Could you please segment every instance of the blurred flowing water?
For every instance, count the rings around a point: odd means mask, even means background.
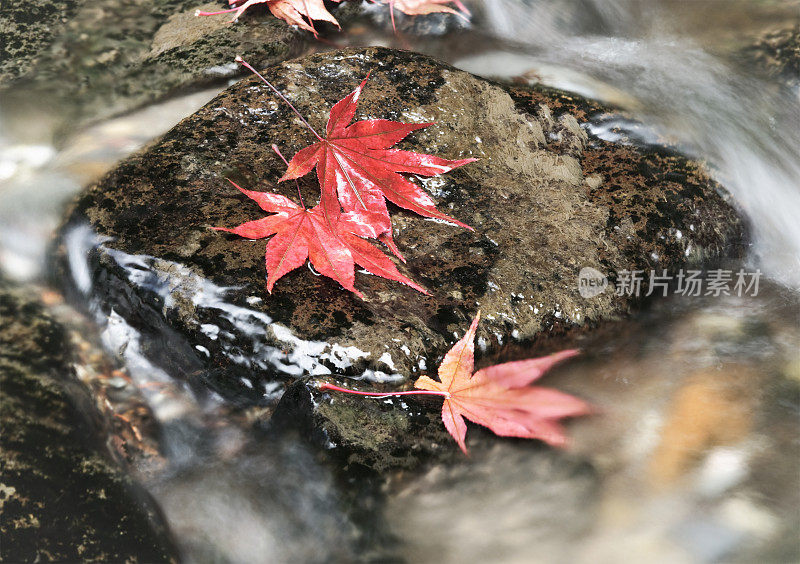
[[[518,77],[569,90],[616,105],[626,112],[619,122],[592,124],[592,133],[607,137],[633,127],[632,138],[669,142],[706,162],[749,220],[754,239],[748,263],[765,273],[758,296],[672,297],[657,302],[631,320],[611,325],[582,343],[585,358],[554,375],[548,383],[591,400],[602,414],[569,426],[575,443],[566,455],[503,440],[458,468],[433,468],[411,481],[398,477],[386,491],[383,527],[394,540],[388,549],[368,554],[411,561],[600,562],[652,559],[659,562],[788,561],[798,552],[800,424],[797,390],[800,379],[800,89],[756,75],[739,57],[740,50],[765,30],[799,21],[799,3],[775,0],[573,0],[487,0],[478,7],[474,25],[453,35],[415,39],[375,31],[336,40],[353,44],[377,43],[412,47],[480,75],[504,79]],[[257,450],[246,426],[212,398],[201,401],[142,356],[138,333],[117,317],[97,328],[97,340],[118,362],[161,426],[160,457],[139,461],[137,471],[161,504],[189,562],[273,562],[363,559],[370,525],[353,521],[330,470],[300,444],[278,443],[268,452]],[[65,127],[56,114],[0,105],[0,268],[9,278],[40,285],[46,271],[45,249],[71,195],[208,101],[219,88],[180,97],[54,140],[54,132]]]
[[[498,0],[487,10],[489,34],[516,44],[517,50],[508,53],[516,65],[557,70],[549,84],[603,99],[605,90],[613,88],[622,94],[614,101],[688,152],[708,161],[718,177],[750,220],[754,232],[753,261],[771,277],[791,287],[800,288],[800,162],[800,94],[796,84],[793,90],[778,89],[738,67],[724,56],[733,46],[712,34],[738,31],[735,25],[756,25],[759,7],[768,12],[781,4],[766,2],[645,2],[638,0],[597,0],[541,2]],[[509,76],[497,55],[507,52],[502,50],[455,62],[456,66],[481,74]],[[800,21],[800,3],[784,3],[787,23]],[[601,83],[596,86],[584,79],[583,84],[570,77],[573,72]],[[559,78],[558,70],[569,71]],[[699,19],[705,24],[697,29]],[[733,30],[724,28],[726,21]],[[695,28],[686,28],[689,21]]]

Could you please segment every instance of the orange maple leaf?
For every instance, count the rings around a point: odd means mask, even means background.
[[[463,338],[450,349],[439,368],[439,382],[423,375],[415,383],[416,388],[440,393],[445,397],[441,416],[445,426],[466,455],[466,424],[463,417],[484,426],[501,436],[538,439],[555,446],[563,446],[566,441],[564,430],[557,419],[587,414],[590,410],[589,405],[575,397],[550,388],[528,386],[556,363],[579,354],[578,350],[566,350],[544,357],[506,363],[482,369],[473,374],[474,356],[474,337],[480,317],[479,313]]]
[[[510,362],[485,368],[473,374],[474,358],[474,337],[480,317],[478,313],[465,336],[449,350],[439,368],[439,382],[425,376],[418,378],[413,391],[380,393],[352,390],[327,383],[321,384],[320,389],[378,398],[411,395],[435,395],[444,397],[442,420],[449,433],[453,436],[463,452],[468,455],[465,439],[467,430],[464,418],[487,427],[497,435],[541,440],[553,446],[565,446],[566,434],[558,419],[588,414],[592,411],[588,404],[575,397],[550,388],[529,386],[556,363],[579,354],[577,350],[564,350],[545,357]]]
[[[265,4],[274,16],[290,24],[318,35],[314,25],[314,21],[327,21],[341,29],[339,23],[325,7],[322,0],[229,0],[230,9],[211,12],[196,10],[196,16],[208,16],[229,13],[235,13],[231,21],[235,21],[251,7],[260,4]],[[467,19],[471,13],[460,0],[369,0],[374,3],[389,4],[393,28],[395,24],[394,11],[396,9],[408,15],[424,15],[438,12],[455,14]],[[451,8],[448,4],[453,4],[455,8]],[[339,3],[343,0],[332,0]]]
[[[234,7],[229,9],[212,12],[197,11],[196,16],[208,16],[234,12],[232,21],[236,21],[241,15],[251,7],[258,4],[265,4],[273,15],[291,25],[296,25],[300,28],[311,32],[317,37],[317,33],[313,21],[327,21],[340,28],[339,23],[325,7],[322,0],[229,0],[229,4]],[[342,0],[333,0],[337,2]]]
[[[379,1],[389,6],[391,16],[392,26],[396,30],[394,11],[396,9],[407,15],[425,15],[435,13],[450,13],[460,16],[466,20],[469,20],[470,12],[460,0],[371,0],[374,2]],[[453,4],[457,9],[452,8],[447,4]]]

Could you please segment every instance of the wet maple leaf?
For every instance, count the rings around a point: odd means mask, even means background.
[[[274,16],[290,24],[311,32],[316,36],[318,35],[314,25],[314,21],[327,21],[340,28],[338,21],[325,8],[323,0],[229,0],[230,9],[211,12],[196,11],[196,15],[201,16],[217,15],[227,13],[235,13],[231,21],[235,21],[251,7],[260,4],[265,4]],[[439,12],[456,14],[466,18],[471,14],[460,0],[370,0],[374,3],[384,3],[390,6],[393,27],[395,26],[394,17],[394,10],[396,9],[408,15],[421,15]],[[450,8],[450,4],[454,5],[456,9]],[[338,2],[343,0],[332,0]]]
[[[260,4],[265,4],[273,15],[291,25],[296,25],[300,28],[311,32],[317,37],[317,33],[313,21],[327,21],[340,28],[338,21],[325,8],[323,0],[230,0],[229,4],[233,7],[226,10],[211,12],[196,11],[197,16],[208,16],[229,13],[235,13],[231,21],[235,21],[251,7]],[[332,0],[338,2],[342,0]]]
[[[270,293],[277,280],[309,259],[319,272],[340,282],[342,286],[362,297],[354,287],[354,263],[373,274],[404,283],[423,293],[428,292],[399,272],[393,262],[363,239],[374,238],[384,243],[399,259],[404,260],[392,238],[391,222],[385,202],[386,198],[423,215],[464,225],[437,210],[430,195],[398,173],[403,172],[433,176],[475,160],[470,158],[452,162],[435,156],[389,148],[411,132],[432,124],[407,124],[385,120],[368,120],[349,125],[355,113],[358,99],[367,79],[352,93],[336,104],[330,113],[327,131],[328,139],[323,139],[284,95],[240,56],[237,61],[250,70],[293,110],[302,123],[316,136],[319,142],[298,152],[290,163],[285,160],[276,145],[271,146],[287,165],[287,172],[280,180],[298,179],[316,166],[321,188],[320,204],[308,210],[279,195],[248,191],[233,185],[274,215],[232,228],[217,228],[249,238],[272,237],[266,248],[267,286]]]
[[[462,2],[458,0],[379,0],[383,3],[389,5],[391,9],[396,9],[408,15],[422,15],[434,13],[443,12],[467,16],[471,14]],[[450,4],[454,5],[456,9],[449,7]]]
[[[246,190],[231,182],[235,187],[265,210],[274,214],[263,218],[245,223],[234,228],[214,227],[215,230],[225,231],[250,239],[270,238],[266,248],[267,290],[271,292],[276,282],[287,273],[305,264],[307,258],[319,273],[335,280],[348,290],[363,298],[362,294],[354,288],[354,265],[358,264],[372,274],[403,283],[423,293],[427,291],[399,272],[391,260],[360,236],[366,232],[360,223],[344,215],[332,220],[317,206],[309,209],[298,205],[284,196],[272,193]]]
[[[474,358],[474,337],[480,317],[479,313],[463,338],[450,349],[439,368],[439,382],[423,375],[415,383],[416,390],[398,392],[378,393],[348,389],[328,383],[321,384],[320,389],[376,398],[413,395],[434,395],[443,397],[442,420],[447,430],[454,438],[463,452],[467,455],[465,418],[487,427],[497,435],[541,440],[553,446],[563,446],[566,442],[566,435],[558,419],[591,413],[590,405],[577,398],[550,388],[529,386],[556,363],[578,354],[578,350],[564,350],[549,356],[500,364],[482,369],[473,374]]]
[[[434,123],[410,124],[381,119],[365,120],[350,124],[355,114],[359,99],[368,77],[354,91],[334,105],[330,112],[325,139],[308,126],[319,141],[295,153],[281,181],[299,178],[307,174],[315,167],[322,192],[320,204],[327,215],[335,215],[341,209],[350,214],[353,219],[373,228],[372,237],[380,237],[391,246],[391,223],[385,200],[420,215],[441,220],[471,229],[465,224],[437,210],[433,199],[421,188],[400,174],[405,173],[431,177],[439,175],[478,159],[449,160],[426,154],[390,148],[414,131],[428,127]]]
[[[396,9],[408,15],[424,15],[434,13],[449,13],[458,15],[466,19],[471,14],[464,4],[459,0],[378,0],[381,2],[389,5],[391,15],[392,25],[396,30],[394,11]],[[455,9],[450,7],[451,4],[455,6]]]
[[[473,374],[474,352],[474,337],[480,317],[479,313],[463,338],[450,349],[439,368],[439,382],[423,375],[415,383],[416,388],[442,394],[445,398],[442,410],[442,419],[448,431],[455,439],[463,452],[468,453],[465,442],[466,428],[464,417],[488,428],[500,436],[540,439],[554,446],[563,446],[566,441],[564,430],[558,422],[561,418],[582,415],[589,412],[589,405],[573,396],[549,388],[528,386],[558,362],[579,353],[575,350],[567,350],[545,357],[506,363],[482,369]]]

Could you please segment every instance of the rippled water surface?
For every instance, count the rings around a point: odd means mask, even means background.
[[[141,355],[139,335],[120,318],[103,319],[90,341],[116,357],[123,375],[116,393],[151,410],[163,428],[160,442],[144,437],[135,468],[161,505],[189,562],[273,562],[400,558],[408,561],[605,562],[654,560],[660,562],[789,561],[797,556],[800,525],[800,399],[797,392],[800,381],[800,94],[797,84],[779,84],[748,68],[738,53],[763,31],[797,22],[800,5],[787,1],[486,0],[472,28],[442,38],[392,37],[375,28],[335,40],[343,43],[400,45],[428,52],[475,74],[560,87],[613,104],[642,124],[637,136],[645,141],[665,140],[706,161],[746,216],[754,236],[747,267],[764,272],[758,296],[667,297],[625,322],[611,324],[583,341],[584,358],[553,375],[550,384],[591,400],[600,413],[570,425],[573,444],[567,455],[499,440],[459,467],[433,468],[412,478],[396,475],[384,489],[383,523],[365,522],[346,505],[332,471],[302,446],[285,440],[259,450],[248,426],[211,397],[201,401]],[[39,285],[46,271],[45,249],[67,202],[80,188],[208,101],[219,88],[171,100],[55,139],[59,117],[2,106],[0,129],[0,269],[11,278]],[[595,135],[615,135],[621,123],[593,123]],[[59,316],[80,317],[57,305]]]

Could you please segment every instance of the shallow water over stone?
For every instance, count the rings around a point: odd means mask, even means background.
[[[793,553],[797,526],[796,423],[800,408],[796,347],[800,330],[780,313],[799,306],[797,296],[767,283],[756,298],[673,298],[654,305],[635,319],[616,323],[578,340],[584,356],[551,373],[543,383],[577,395],[597,406],[597,415],[568,424],[571,446],[563,454],[526,441],[502,440],[474,425],[469,428],[470,459],[464,459],[438,424],[435,401],[357,400],[313,392],[313,404],[284,398],[296,410],[284,415],[278,434],[271,426],[250,429],[246,422],[263,419],[263,412],[231,412],[211,397],[200,401],[188,388],[161,388],[155,395],[171,407],[156,407],[165,466],[141,465],[142,478],[161,504],[184,550],[194,561],[205,561],[217,553],[235,562],[317,557],[334,545],[347,560],[354,554],[412,561],[435,559],[457,562],[474,555],[496,554],[501,562],[528,559],[534,542],[541,561],[611,562],[633,555],[663,554],[673,561],[787,561]],[[140,354],[133,338],[124,352],[132,378],[154,372]],[[232,539],[252,528],[252,544],[264,551],[256,557]],[[422,449],[409,459],[398,440],[410,435]],[[345,421],[342,409],[328,410],[343,402],[351,406],[357,419]],[[478,355],[478,367],[497,361]],[[353,425],[365,430],[365,436],[351,435]],[[303,420],[307,409],[322,419]],[[364,465],[382,469],[380,479]],[[486,536],[469,533],[475,529],[492,533]]]
[[[624,116],[590,113],[582,131],[600,139],[652,149],[668,141],[696,157],[712,159],[714,177],[737,194],[758,237],[750,253],[766,271],[758,296],[668,297],[627,318],[572,337],[585,354],[549,375],[544,383],[587,399],[598,407],[598,415],[569,423],[571,445],[566,452],[548,450],[535,443],[500,439],[472,425],[468,434],[472,458],[464,460],[438,422],[437,401],[357,401],[317,392],[314,382],[357,366],[349,375],[382,380],[387,388],[400,371],[394,357],[365,375],[363,349],[350,342],[335,349],[317,339],[297,335],[256,306],[265,297],[254,291],[230,300],[237,284],[187,272],[181,258],[129,252],[80,225],[70,235],[75,268],[67,273],[94,318],[86,321],[47,291],[41,297],[87,340],[97,367],[78,359],[78,373],[93,389],[108,392],[108,404],[96,398],[114,425],[116,447],[159,503],[187,562],[255,562],[340,560],[610,562],[653,559],[674,562],[788,562],[798,558],[797,422],[800,412],[798,294],[766,280],[768,275],[791,281],[797,241],[785,220],[796,208],[797,166],[790,116],[798,90],[764,82],[733,56],[765,26],[788,21],[786,3],[694,3],[658,2],[636,8],[632,2],[497,2],[520,12],[475,10],[475,26],[454,35],[414,39],[412,47],[436,54],[471,72],[561,87],[626,109]],[[6,139],[2,163],[14,162],[14,196],[39,191],[28,207],[48,225],[38,226],[10,210],[1,216],[0,266],[18,279],[40,280],[42,248],[61,212],[46,195],[70,194],[113,164],[70,141],[57,159],[77,149],[76,165],[60,166],[46,134],[42,141]],[[213,353],[243,360],[241,373],[224,380],[208,368],[209,343],[166,332],[163,311],[187,306],[213,313],[214,320],[198,324],[197,337],[219,344]],[[96,262],[82,260],[93,247],[103,252],[128,297],[126,312],[99,294]],[[543,344],[504,340],[479,354],[478,366],[542,352]],[[92,135],[103,148],[138,137],[113,128]],[[686,253],[693,230],[688,226],[668,233],[677,253]],[[374,28],[350,42],[408,43]],[[465,331],[466,314],[448,321],[447,336]],[[252,366],[281,373],[278,382],[253,376]],[[546,138],[566,153],[575,147],[558,141],[555,127]],[[427,181],[424,186],[439,197],[442,185]],[[299,376],[281,402],[285,382]],[[441,33],[449,27],[437,24],[423,28]],[[136,129],[136,116],[120,123]],[[424,231],[453,228],[424,224]],[[173,275],[185,282],[176,292]]]

